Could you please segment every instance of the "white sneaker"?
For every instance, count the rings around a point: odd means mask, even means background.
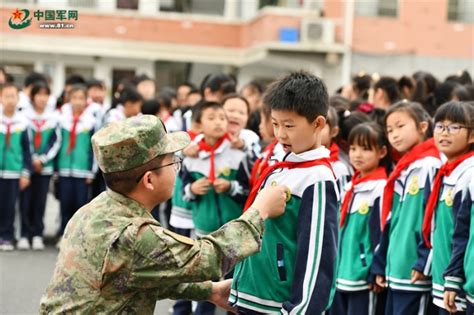
[[[8,241],[1,241],[0,244],[0,251],[12,251],[14,250],[14,246],[13,246],[12,242]]]
[[[17,247],[18,250],[29,250],[30,248],[30,244],[28,239],[24,237],[21,237],[17,243],[16,247]]]
[[[59,237],[59,238],[56,244],[56,248],[59,250],[61,246],[62,238],[63,237]]]
[[[37,251],[44,250],[45,248],[44,241],[43,243],[43,238],[39,236],[34,236],[32,240],[32,249]]]

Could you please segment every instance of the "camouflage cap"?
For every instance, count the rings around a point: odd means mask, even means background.
[[[109,173],[129,170],[144,164],[161,155],[178,151],[182,149],[188,145],[190,141],[189,135],[185,132],[168,133],[160,119],[152,115],[141,115],[112,123],[101,129],[93,135],[92,140],[93,150],[99,166],[104,173]]]

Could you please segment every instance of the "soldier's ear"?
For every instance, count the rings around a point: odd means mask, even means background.
[[[148,190],[154,190],[154,186],[152,183],[152,171],[146,171],[141,181],[139,182]]]

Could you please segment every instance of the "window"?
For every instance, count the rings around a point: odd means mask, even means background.
[[[470,0],[448,0],[448,11],[447,13],[449,22],[450,21],[462,22],[469,23],[474,23],[474,1]]]
[[[119,9],[123,9],[138,10],[138,4],[139,0],[117,0],[117,8]]]
[[[96,8],[96,0],[68,0],[68,2],[69,6],[73,7],[88,8]]]
[[[372,16],[377,17],[375,16],[386,17],[397,17],[398,13],[398,0],[365,0],[363,1],[355,1],[355,14],[359,16]]]

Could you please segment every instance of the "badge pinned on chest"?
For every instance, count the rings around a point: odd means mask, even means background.
[[[360,207],[359,205],[358,213],[362,215],[366,215],[369,211],[369,205],[368,201],[365,200],[361,202]]]
[[[292,195],[291,191],[289,187],[287,187],[286,196],[286,202],[289,202],[291,199]],[[270,187],[271,186],[273,187],[278,185],[278,183],[274,180],[270,183]]]
[[[446,194],[446,196],[444,200],[444,201],[446,205],[446,206],[451,207],[453,206],[453,189],[451,188],[449,188]]]
[[[220,169],[219,168],[218,173],[225,177],[229,177],[231,173],[231,171],[230,167],[225,167]]]
[[[418,181],[419,183],[419,177],[417,176],[413,176],[410,182],[408,189],[408,193],[411,195],[416,195],[419,191],[419,186]]]

